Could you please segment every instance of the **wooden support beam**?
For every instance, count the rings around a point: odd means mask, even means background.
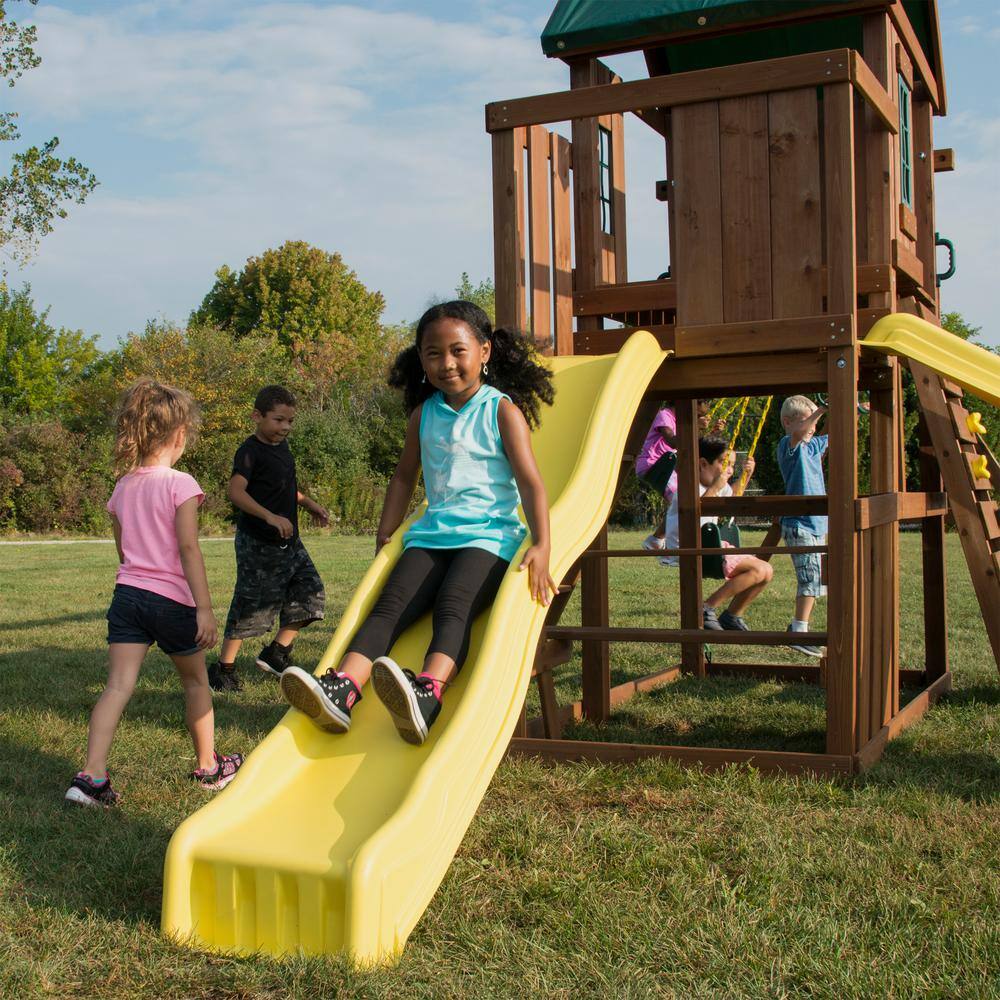
[[[852,755],[857,748],[857,547],[854,504],[857,494],[857,404],[858,354],[853,348],[838,348],[826,352],[829,411],[827,422],[829,445],[828,456],[829,554],[826,562],[829,582],[827,672],[827,752]],[[824,183],[827,214],[826,253],[828,272],[828,308],[835,314],[856,309],[856,260],[853,99],[850,84],[824,86],[824,133],[826,156]]]
[[[549,132],[541,126],[534,126],[527,130],[528,178],[528,216],[531,299],[530,322],[534,343],[545,353],[552,353],[551,306],[552,279],[550,242],[551,230],[549,211],[550,183],[549,157],[550,153]]]
[[[648,759],[670,759],[686,765],[714,770],[737,764],[752,766],[762,772],[828,775],[851,775],[854,761],[850,755],[812,754],[776,751],[727,749],[679,746],[657,746],[641,744],[621,744],[571,740],[556,740],[513,738],[508,748],[508,755],[540,758],[557,762],[587,761],[596,763],[619,764]]]
[[[693,71],[618,84],[589,85],[564,91],[486,104],[486,131],[491,133],[519,126],[556,123],[573,119],[628,112],[644,108],[665,108],[751,95],[850,81],[850,49],[835,49],[827,51]]]
[[[573,297],[573,311],[576,316],[606,315],[624,312],[652,310],[675,310],[677,303],[677,288],[674,279],[633,282],[619,285],[609,285],[578,292]]]
[[[924,649],[924,654],[928,680],[933,681],[947,673],[949,668],[947,591],[946,572],[946,527],[944,518],[927,519],[921,523],[921,549]],[[942,475],[930,445],[930,438],[925,419],[922,414],[917,427],[918,439],[922,446],[919,461],[921,485],[925,491],[941,492],[943,485]]]
[[[631,336],[640,329],[652,334],[665,351],[673,351],[675,327],[670,325],[631,326],[604,330],[600,329],[578,331],[573,335],[574,353],[584,355],[597,355],[617,353]],[[580,323],[595,322],[591,319],[581,318]]]
[[[824,390],[827,382],[826,354],[818,351],[784,354],[780,366],[748,364],[745,358],[736,356],[696,359],[668,359],[651,381],[648,391],[654,394],[662,394],[661,398],[694,398],[724,394],[728,396],[785,393],[790,387],[799,392]]]
[[[676,402],[675,407],[679,458],[677,467],[678,491],[674,501],[678,506],[679,546],[686,548],[697,548],[700,544],[701,497],[699,487],[697,406],[694,400]],[[679,572],[680,598],[680,613],[682,628],[693,633],[700,632],[702,621],[702,589],[701,560],[697,557],[680,557]],[[681,666],[684,671],[701,676],[705,676],[705,661],[703,643],[694,635],[695,641],[687,641],[682,645]]]
[[[948,515],[948,501],[947,494],[943,492],[923,493],[913,492],[899,493],[893,492],[857,498],[855,505],[856,513],[856,530],[865,530],[902,521],[914,521],[929,517],[942,517]]]
[[[762,496],[702,497],[702,515],[707,516],[768,516],[791,515],[826,515],[829,508],[828,497],[819,495],[760,495]]]
[[[570,175],[571,143],[554,131],[550,136],[552,246],[553,250],[554,336],[554,353],[558,356],[573,354],[573,326],[572,303],[573,292]]]
[[[766,646],[787,646],[790,640],[788,631],[720,631],[697,628],[670,628],[561,626],[547,627],[544,634],[549,638],[591,642],[684,643],[701,643],[708,642],[714,645]],[[812,645],[822,646],[827,644],[828,632],[795,632],[795,641]]]
[[[850,54],[851,80],[856,89],[861,93],[875,112],[883,127],[892,134],[897,134],[899,127],[898,112],[889,94],[862,56],[851,49]]]
[[[519,192],[522,182],[522,153],[524,142],[524,129],[514,129],[495,133],[492,138],[493,152],[493,188],[495,295],[496,318],[498,325],[519,325],[523,309],[524,291],[523,262],[523,233],[518,208],[520,203]]]
[[[689,556],[718,555],[721,550],[717,547],[696,547],[694,548],[668,548],[652,550],[642,549],[626,549],[588,550],[581,555],[583,560],[594,558],[661,558],[667,556]],[[826,553],[827,545],[815,546],[734,546],[724,548],[727,555],[749,554],[758,555]]]
[[[952,690],[952,676],[950,672],[945,672],[911,701],[870,739],[854,756],[855,772],[860,774],[871,768],[881,757],[886,746],[902,732],[921,718],[931,706]]]
[[[950,148],[943,148],[941,149],[935,149],[933,153],[933,166],[934,172],[950,172],[955,170],[955,156],[954,149]]]
[[[606,721],[610,713],[610,668],[608,643],[597,634],[607,629],[609,618],[608,564],[606,560],[588,560],[582,564],[581,583],[581,619],[589,633],[582,646],[582,699],[584,716],[589,720],[600,723]],[[607,528],[605,524],[592,544],[597,548],[607,548]],[[550,630],[546,630],[547,637],[570,639],[570,636],[553,636]]]
[[[853,317],[850,313],[839,315],[822,315],[806,317],[685,326],[677,325],[674,351],[676,358],[715,357],[721,355],[766,354],[824,348],[852,343],[854,338]]]

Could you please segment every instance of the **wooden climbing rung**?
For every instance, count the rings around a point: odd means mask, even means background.
[[[1000,485],[974,475],[973,465],[986,451],[975,435],[968,431],[967,412],[961,404],[961,389],[926,366],[911,360],[910,365],[928,433],[947,493],[988,637],[999,669],[1000,665],[1000,527],[997,517],[997,507],[990,490]]]

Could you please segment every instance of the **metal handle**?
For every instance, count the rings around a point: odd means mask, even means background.
[[[935,235],[935,247],[942,246],[947,247],[949,258],[948,268],[945,272],[936,274],[936,285],[939,287],[943,281],[947,280],[955,274],[956,269],[954,244],[951,240],[942,236],[936,232]]]

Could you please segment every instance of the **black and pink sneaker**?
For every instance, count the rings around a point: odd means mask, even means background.
[[[351,724],[351,710],[362,697],[360,691],[352,679],[331,669],[318,678],[299,667],[289,666],[282,672],[280,685],[283,696],[289,704],[303,712],[317,727],[331,733],[347,733]]]
[[[376,693],[389,712],[400,736],[410,744],[421,745],[426,741],[431,726],[441,711],[441,702],[434,689],[434,682],[429,678],[415,676],[412,671],[400,667],[390,657],[380,657],[373,662],[372,683]]]
[[[234,779],[243,762],[243,756],[239,753],[228,755],[215,753],[216,765],[214,769],[197,769],[191,773],[191,778],[203,788],[210,791],[216,791],[223,788]]]
[[[85,806],[101,806],[107,808],[117,805],[121,798],[120,794],[113,790],[109,777],[101,782],[96,782],[86,773],[80,772],[74,778],[64,797],[67,802]]]

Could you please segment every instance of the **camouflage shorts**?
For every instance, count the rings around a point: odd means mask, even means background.
[[[324,618],[325,591],[320,576],[299,537],[283,545],[261,541],[242,531],[237,531],[235,542],[237,581],[225,628],[225,638],[244,639],[260,636],[270,631],[277,616],[280,627],[297,624],[306,624]]]

